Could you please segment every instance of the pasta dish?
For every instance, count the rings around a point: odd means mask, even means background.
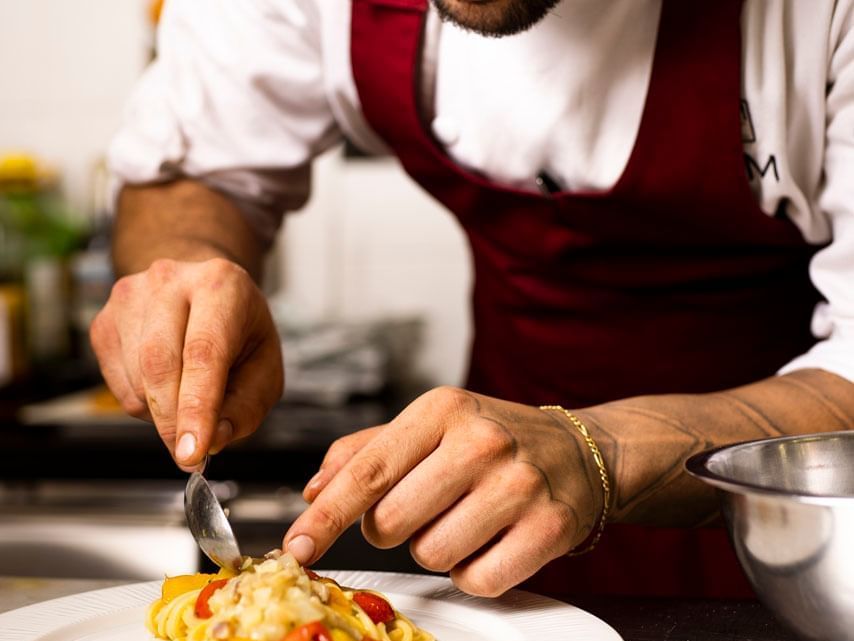
[[[432,635],[420,629],[405,616],[393,609],[386,597],[377,592],[340,586],[332,579],[319,576],[309,569],[301,567],[291,555],[277,550],[266,555],[264,559],[246,559],[239,573],[221,571],[217,574],[199,574],[168,577],[164,580],[161,597],[150,606],[146,621],[147,628],[159,639],[170,641],[435,641]]]

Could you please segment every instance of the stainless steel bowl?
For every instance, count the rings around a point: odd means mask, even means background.
[[[722,502],[722,510],[733,545],[744,570],[759,597],[782,621],[803,638],[818,641],[854,641],[854,432],[833,432],[821,434],[767,439],[722,447],[696,455],[685,463],[689,473],[717,488]]]

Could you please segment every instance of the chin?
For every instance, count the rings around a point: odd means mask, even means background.
[[[497,37],[512,35],[527,30],[542,19],[560,0],[431,0],[442,18],[463,28],[483,35]]]

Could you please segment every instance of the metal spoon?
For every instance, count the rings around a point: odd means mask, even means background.
[[[221,568],[239,571],[243,560],[237,541],[224,511],[211,487],[202,474],[206,466],[207,459],[201,470],[192,473],[186,487],[184,497],[184,507],[188,526],[198,545],[208,558]]]

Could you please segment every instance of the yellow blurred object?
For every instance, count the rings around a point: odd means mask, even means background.
[[[30,154],[15,152],[0,155],[0,186],[7,185],[23,186],[35,188],[51,183],[55,179],[55,174]]]
[[[26,295],[22,286],[16,283],[1,283],[0,288],[0,386],[18,379],[24,374],[27,368],[25,326]]]
[[[120,403],[113,394],[107,387],[103,387],[96,390],[91,397],[91,404],[94,411],[101,413],[109,413],[120,412],[122,408]]]
[[[150,22],[155,25],[159,23],[159,21],[163,8],[164,0],[150,0],[148,10]]]
[[[26,154],[17,154],[0,155],[0,181],[17,182],[35,182],[39,177],[38,164],[35,158]]]

